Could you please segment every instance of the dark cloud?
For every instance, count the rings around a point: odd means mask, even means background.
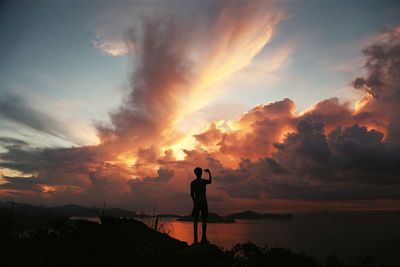
[[[293,171],[295,176],[302,177],[323,182],[367,183],[372,183],[377,185],[391,183],[396,184],[400,182],[396,175],[400,170],[394,166],[399,159],[400,154],[393,153],[393,149],[388,144],[383,141],[383,134],[373,129],[369,130],[365,127],[361,127],[356,125],[346,128],[339,127],[331,132],[326,137],[319,124],[310,122],[305,123],[301,120],[297,132],[289,135],[283,143],[278,147],[278,151],[273,155],[284,168]],[[303,124],[307,125],[305,130],[300,127]]]
[[[36,130],[41,132],[55,136],[64,139],[66,138],[66,132],[64,128],[55,119],[33,107],[21,96],[13,93],[8,94],[0,95],[0,116],[8,120],[13,121]]]
[[[157,171],[157,176],[145,177],[137,180],[143,183],[159,183],[168,182],[174,175],[175,174],[173,170],[164,167],[160,167]],[[135,183],[134,181],[133,183]]]
[[[259,197],[264,193],[268,198],[308,200],[340,200],[400,198],[400,180],[399,176],[400,168],[397,163],[400,159],[399,147],[394,148],[389,144],[384,142],[382,133],[356,125],[346,128],[339,127],[325,136],[323,124],[305,120],[298,123],[297,131],[288,135],[282,143],[276,144],[277,151],[273,153],[272,158],[266,158],[253,162],[249,160],[242,160],[238,168],[227,172],[226,176],[221,176],[220,187],[225,189],[231,197]]]
[[[1,187],[0,187],[2,191],[9,192],[13,194],[16,192],[21,191],[25,193],[31,194],[34,193],[38,194],[42,193],[42,188],[40,184],[35,177],[2,177],[8,182],[6,183],[1,185]]]
[[[399,105],[400,95],[400,89],[394,85],[399,83],[400,79],[398,75],[400,72],[399,57],[400,59],[400,37],[399,28],[386,31],[385,41],[374,44],[364,49],[363,52],[366,58],[365,67],[367,71],[367,76],[355,79],[353,83],[355,88],[365,90],[377,99],[382,99],[382,101]]]
[[[174,171],[166,168],[159,168],[157,172],[158,176],[152,179],[158,182],[165,182],[170,180],[174,175]]]
[[[28,148],[12,147],[8,147],[8,151],[0,153],[0,167],[6,168],[18,171],[22,173],[31,174],[35,174],[36,178],[40,183],[52,185],[82,185],[86,183],[88,178],[87,174],[91,172],[95,168],[101,165],[103,161],[99,158],[94,149],[94,147],[88,147],[49,149]]]
[[[231,197],[235,198],[258,199],[261,197],[262,193],[266,191],[267,185],[274,176],[279,176],[286,172],[273,158],[264,158],[252,163],[249,159],[242,159],[239,164],[239,167],[235,169],[217,169],[217,178],[215,178],[218,183],[218,186],[221,191],[225,191]]]
[[[22,140],[8,137],[0,137],[0,144],[5,147],[24,147],[28,146],[28,143]]]
[[[309,119],[313,121],[319,122],[323,122],[326,129],[330,130],[340,125],[343,126],[349,126],[355,123],[356,121],[353,115],[353,112],[350,107],[350,103],[346,102],[340,102],[338,98],[334,97],[329,99],[324,100],[318,103],[309,111],[305,113],[302,117],[303,118]]]
[[[335,157],[335,167],[339,171],[346,172],[340,175],[352,181],[356,180],[376,184],[399,184],[400,182],[398,175],[400,172],[400,168],[397,163],[400,159],[399,146],[395,146],[383,140],[383,134],[373,129],[369,130],[365,127],[361,127],[357,125],[345,129],[339,128],[329,133],[328,140]]]
[[[22,183],[33,184],[37,184],[37,180],[36,177],[26,177],[8,176],[3,176],[2,178],[10,183]]]
[[[41,164],[44,160],[40,150],[20,148],[18,147],[7,147],[8,151],[0,154],[0,165],[1,167],[19,171],[23,173],[32,173],[38,169],[42,168]]]
[[[387,131],[387,135],[388,141],[398,143],[400,142],[400,75],[400,32],[398,27],[385,32],[381,41],[369,46],[363,50],[366,59],[365,68],[367,72],[367,76],[356,78],[353,82],[354,88],[364,91],[372,95],[373,99],[362,108],[362,112],[367,112],[381,119],[381,123],[385,124]]]
[[[299,123],[296,133],[290,133],[286,138],[284,142],[274,146],[279,150],[272,155],[278,160],[278,162],[291,172],[301,177],[308,177],[319,173],[320,175],[324,172],[323,167],[331,158],[331,152],[327,143],[323,130],[323,124],[319,123],[314,123],[304,120]]]

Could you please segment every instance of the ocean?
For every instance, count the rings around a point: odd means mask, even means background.
[[[400,212],[364,212],[362,213],[325,213],[295,214],[293,220],[238,220],[233,224],[208,224],[208,238],[210,242],[229,249],[236,243],[249,241],[259,246],[281,247],[288,248],[297,252],[301,251],[318,259],[323,262],[330,253],[343,258],[356,255],[366,255],[373,256],[378,262],[390,267],[400,267]],[[174,219],[165,219],[160,222],[165,223],[164,230],[174,237],[189,243],[193,243],[193,223],[174,221]],[[199,238],[201,235],[201,224],[199,224]]]

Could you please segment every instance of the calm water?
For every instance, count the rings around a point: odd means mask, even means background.
[[[297,214],[293,220],[284,221],[280,220],[263,220],[251,221],[239,220],[233,224],[208,224],[208,238],[211,242],[229,249],[235,244],[239,242],[251,241],[259,246],[281,246],[298,252],[302,251],[323,261],[329,253],[344,257],[360,254],[374,256],[378,262],[391,267],[400,267],[400,212],[397,213],[367,213],[325,214]],[[159,223],[165,223],[165,229],[171,236],[189,243],[193,242],[193,224],[189,222],[179,222],[172,219],[164,219]],[[149,223],[150,219],[144,219],[145,223]],[[201,233],[201,223],[199,229],[199,237]]]
[[[289,221],[269,220],[247,221],[239,220],[234,224],[208,224],[208,238],[211,242],[229,249],[238,242],[250,241],[260,246],[267,244],[271,246],[279,246],[291,249],[295,251],[302,251],[323,261],[329,253],[345,257],[358,254],[374,256],[379,262],[392,267],[400,267],[400,213],[372,213],[352,214],[311,214],[295,215],[294,219]],[[193,242],[193,226],[191,222],[180,222],[172,220],[164,220],[171,236],[189,243]],[[199,225],[199,237],[201,232],[201,225]]]

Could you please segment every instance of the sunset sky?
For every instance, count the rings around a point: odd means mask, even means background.
[[[78,204],[101,207],[103,199],[111,206],[149,212],[155,205],[162,212],[190,213],[189,186],[195,166],[211,169],[215,181],[207,188],[210,210],[221,214],[250,209],[261,211],[400,210],[400,4],[396,1],[295,1],[291,2],[225,1],[145,1],[141,2],[71,1],[33,2],[8,1],[0,3],[0,171],[0,200],[49,205]]]

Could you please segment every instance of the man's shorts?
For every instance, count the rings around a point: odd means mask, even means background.
[[[198,218],[199,216],[200,211],[201,213],[202,218],[207,218],[208,216],[208,206],[207,201],[203,201],[201,202],[195,202],[193,207],[192,214],[193,217]]]

